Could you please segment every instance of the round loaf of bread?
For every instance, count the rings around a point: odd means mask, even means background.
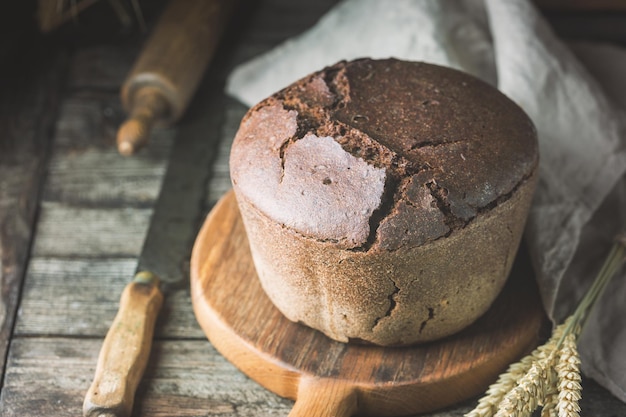
[[[391,59],[383,60],[362,59],[336,64],[304,78],[259,103],[244,116],[231,150],[230,165],[232,182],[247,233],[255,267],[264,290],[279,310],[290,320],[303,323],[340,342],[367,342],[385,346],[413,344],[445,337],[471,324],[488,309],[505,283],[517,251],[534,190],[538,161],[536,130],[523,110],[493,87],[463,72],[435,65]]]

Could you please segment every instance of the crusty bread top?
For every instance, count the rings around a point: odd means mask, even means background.
[[[406,246],[418,246],[447,235],[508,198],[536,169],[538,158],[536,131],[531,121],[519,107],[496,89],[465,73],[436,65],[391,59],[381,60],[362,59],[337,64],[310,75],[282,90],[252,108],[243,119],[231,151],[231,175],[238,198],[244,198],[268,218],[303,236],[354,250],[394,250]]]

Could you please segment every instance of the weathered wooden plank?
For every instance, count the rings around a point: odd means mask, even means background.
[[[122,109],[119,97],[116,92],[106,92],[90,90],[82,90],[73,93],[63,100],[55,130],[55,149],[79,153],[89,149],[107,151],[111,149],[116,149],[115,141],[118,128],[125,117],[125,113]],[[168,150],[171,145],[172,132],[164,132],[164,130],[156,130],[150,146],[143,151],[142,158],[161,158]]]
[[[151,357],[135,403],[135,416],[267,416],[286,415],[292,403],[268,392],[239,372],[216,352],[206,340],[195,341],[158,341],[154,343]],[[94,374],[97,355],[101,345],[101,340],[62,338],[15,338],[8,361],[9,365],[0,402],[0,416],[12,417],[80,415],[83,398]]]
[[[125,158],[119,155],[116,149],[112,148],[105,151],[90,149],[80,152],[55,152],[50,162],[49,175],[44,196],[45,201],[57,201],[76,206],[120,207],[124,205],[141,206],[149,206],[156,198],[160,189],[162,176],[166,166],[164,154],[161,158],[147,158],[142,155],[135,158]],[[159,148],[154,146],[153,151]]]
[[[104,335],[116,312],[116,303],[122,290],[134,272],[137,259],[93,260],[67,260],[52,258],[35,258],[30,261],[15,331],[15,335],[76,335],[100,337]]]
[[[123,289],[133,276],[137,262],[135,258],[107,259],[79,259],[33,258],[30,263],[24,287],[15,333],[21,336],[44,335],[57,336],[104,337],[110,326],[117,311],[119,299]],[[156,338],[205,338],[195,319],[192,309],[188,286],[166,294],[164,305],[160,313],[156,328]]]
[[[79,49],[73,56],[69,67],[68,86],[71,89],[95,89],[106,90],[117,93],[119,89],[126,77],[137,55],[139,54],[141,45],[140,38],[133,39],[122,48],[118,46],[108,45],[97,45],[90,47]]]
[[[108,207],[130,205],[148,206],[155,200],[158,193],[175,132],[172,128],[155,131],[151,145],[131,158],[124,157],[119,154],[115,145],[115,136],[117,127],[122,118],[117,96],[110,93],[81,93],[74,94],[64,100],[58,119],[55,140],[55,149],[51,159],[48,177],[43,199],[47,201],[57,201],[73,205]]]
[[[50,138],[49,133],[54,121],[63,72],[66,68],[67,54],[57,49],[57,54],[46,51],[46,44],[40,49],[32,47],[36,40],[23,35],[21,45],[13,51],[17,56],[4,57],[0,75],[0,157],[0,370],[4,367],[6,351],[14,321],[21,286],[34,227],[37,204],[50,148]]]
[[[52,201],[61,201],[74,205],[92,205],[97,204],[103,206],[149,203],[155,199],[158,192],[175,131],[171,129],[156,130],[150,146],[131,158],[122,157],[117,151],[115,141],[116,131],[124,116],[117,95],[112,93],[92,92],[79,92],[71,95],[63,101],[56,126],[55,137],[55,147],[50,164],[50,169],[43,200]]]
[[[109,209],[72,207],[57,203],[48,203],[44,202],[41,207],[38,230],[33,249],[33,256],[64,257],[98,257],[102,258],[129,257],[136,257],[140,252],[151,214],[151,208],[113,208]]]
[[[262,388],[239,372],[205,341],[157,341],[154,346],[149,365],[136,399],[134,416],[233,416],[242,417],[287,416],[293,402],[278,397]],[[9,365],[0,403],[0,415],[8,417],[31,417],[46,415],[80,415],[83,397],[91,381],[101,341],[89,339],[54,338],[15,338],[8,361]],[[623,415],[626,407],[591,381],[584,380],[583,415],[593,415],[599,417]],[[430,415],[434,417],[460,417],[472,407],[474,400]]]
[[[55,149],[61,148],[71,148],[76,152],[91,148],[100,149],[107,149],[114,146],[117,127],[123,118],[123,112],[118,98],[114,93],[106,92],[80,91],[63,100],[55,129]]]
[[[68,76],[71,93],[64,101],[55,134],[56,138],[32,262],[29,266],[3,391],[0,397],[0,416],[79,415],[83,397],[90,383],[103,336],[114,316],[121,291],[133,272],[160,182],[173,133],[167,131],[162,141],[158,131],[150,145],[131,159],[118,158],[114,143],[116,130],[124,115],[120,107],[117,89],[135,55],[124,45],[87,48],[77,52]],[[157,329],[157,337],[148,371],[140,388],[134,416],[266,416],[287,415],[292,403],[267,392],[246,378],[214,351],[197,326],[191,310],[188,292],[183,289],[168,296]],[[242,18],[248,25],[234,25],[232,44],[222,48],[219,66],[211,75],[218,82],[233,64],[248,59],[275,44],[306,29],[335,1],[297,2],[266,0],[254,7],[255,14]],[[242,105],[225,100],[226,118],[219,130],[221,140],[208,189],[207,208],[230,187],[227,158],[232,139],[245,110]],[[586,381],[583,402],[584,413],[599,416],[626,415],[623,404],[592,383]],[[471,403],[432,415],[443,417],[460,416],[470,408]],[[6,187],[16,190],[21,182],[11,180]],[[33,123],[28,116],[22,123]]]

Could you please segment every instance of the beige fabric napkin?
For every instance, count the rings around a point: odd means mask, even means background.
[[[626,49],[608,45],[588,44],[567,45],[557,38],[542,17],[528,0],[399,0],[384,2],[377,0],[344,0],[327,13],[313,28],[236,69],[229,78],[227,92],[247,104],[252,105],[302,76],[343,59],[392,57],[430,62],[463,70],[479,77],[496,86],[525,109],[537,126],[540,142],[540,181],[527,226],[526,235],[546,311],[553,320],[560,321],[571,312],[594,277],[616,233],[626,227]],[[611,284],[588,321],[581,339],[582,370],[626,402],[626,271],[621,271]]]

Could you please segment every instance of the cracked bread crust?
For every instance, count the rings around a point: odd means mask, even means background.
[[[516,252],[535,184],[538,155],[535,127],[520,108],[494,88],[459,71],[428,64],[402,61],[365,59],[340,63],[315,73],[274,94],[251,109],[243,119],[231,152],[231,177],[247,231],[257,272],[264,288],[276,306],[291,320],[302,322],[339,341],[360,340],[383,345],[404,345],[439,338],[464,328],[485,312],[503,285]]]

